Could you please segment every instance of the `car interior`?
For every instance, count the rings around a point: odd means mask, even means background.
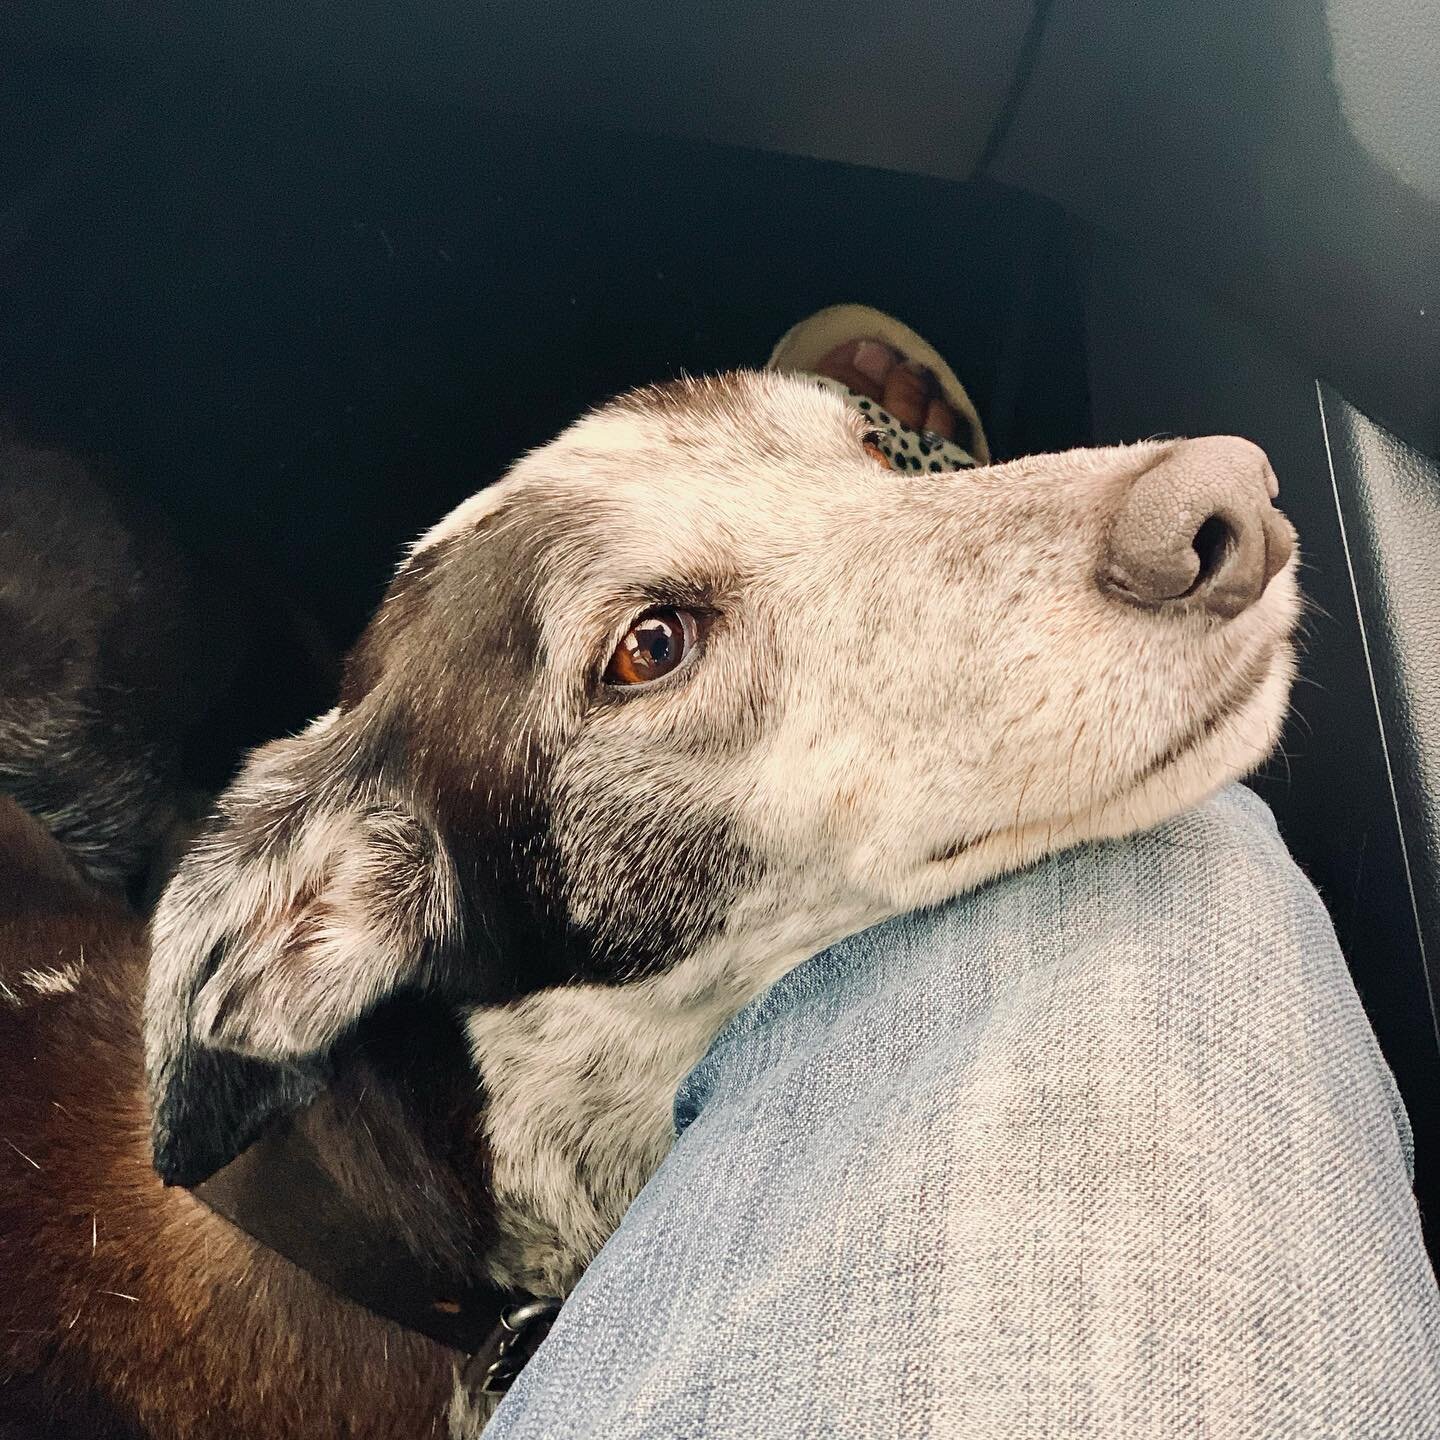
[[[407,539],[586,408],[634,384],[762,362],[784,329],[821,305],[856,299],[902,316],[948,356],[978,405],[998,457],[1163,435],[1244,434],[1267,449],[1301,538],[1308,609],[1302,676],[1282,750],[1256,779],[1298,861],[1320,889],[1414,1124],[1418,1197],[1434,1253],[1440,1229],[1440,158],[1440,11],[1418,0],[1375,11],[1358,0],[1257,0],[1246,6],[1107,0],[967,0],[947,6],[854,3],[492,7],[441,0],[335,6],[58,0],[0,10],[0,68],[26,77],[0,95],[0,409],[29,433],[109,457],[126,487],[165,509],[198,544],[243,547],[305,614],[310,657],[340,654],[367,620]],[[324,663],[294,663],[293,637],[249,658],[257,682],[190,757],[196,786],[223,784],[243,747],[300,725],[330,704]]]

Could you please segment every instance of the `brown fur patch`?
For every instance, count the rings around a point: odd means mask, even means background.
[[[197,1440],[283,1440],[343,1435],[358,1440],[443,1434],[441,1415],[450,1390],[451,1353],[342,1301],[284,1260],[260,1248],[185,1192],[164,1188],[152,1170],[139,1027],[145,956],[142,925],[121,904],[86,887],[50,836],[8,801],[0,801],[0,979],[24,1004],[11,1003],[0,989],[0,1304],[0,1422],[28,1425],[39,1435]],[[74,992],[41,997],[19,985],[20,974],[84,957]]]

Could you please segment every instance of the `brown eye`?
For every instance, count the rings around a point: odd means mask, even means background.
[[[696,649],[698,629],[694,615],[688,611],[669,607],[654,609],[641,616],[624,636],[611,657],[604,675],[606,684],[629,687],[647,684],[674,672]]]

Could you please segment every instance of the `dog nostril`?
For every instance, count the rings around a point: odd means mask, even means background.
[[[1193,539],[1192,546],[1199,560],[1199,567],[1189,593],[1193,593],[1203,586],[1218,572],[1237,541],[1236,534],[1228,522],[1218,515],[1211,515],[1202,524]]]
[[[1175,614],[1204,612],[1219,619],[1233,619],[1261,597],[1268,581],[1288,560],[1288,525],[1271,504],[1272,475],[1260,449],[1231,436],[1176,442],[1135,475],[1128,476],[1108,532],[1097,575],[1101,590],[1141,608],[1166,609]]]

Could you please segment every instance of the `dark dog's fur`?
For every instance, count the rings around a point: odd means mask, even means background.
[[[452,1379],[451,1353],[347,1303],[219,1218],[185,1191],[162,1186],[152,1168],[140,1032],[146,951],[143,922],[80,875],[53,838],[9,800],[0,801],[0,1195],[0,1421],[26,1426],[16,1433],[70,1439],[141,1435],[210,1440],[330,1436],[381,1437],[435,1434]],[[359,1133],[389,1121],[375,1142],[414,1151],[405,1126],[368,1098]]]
[[[121,883],[136,874],[169,821],[177,746],[195,688],[183,668],[196,648],[188,643],[188,576],[170,535],[150,515],[131,517],[80,461],[61,452],[31,448],[0,433],[0,794],[9,794],[53,833],[88,874],[104,883]]]
[[[451,1353],[345,1302],[154,1174],[140,1028],[147,954],[144,920],[127,905],[121,885],[141,875],[176,810],[177,750],[184,727],[226,679],[213,624],[197,620],[194,584],[178,548],[151,516],[137,519],[73,456],[0,442],[0,1437],[238,1437],[426,1435],[438,1426],[453,1372]],[[418,1147],[440,1111],[417,1106],[387,1079],[404,1044],[377,1032],[369,1052],[346,1066],[346,1082],[304,1118],[322,1149],[362,1188],[361,1203],[414,1219],[411,1228],[443,1255],[445,1236],[479,1233],[461,1214],[466,1196]],[[376,1160],[376,1150],[408,1169],[405,1207]],[[446,1134],[464,1129],[445,1112]]]

